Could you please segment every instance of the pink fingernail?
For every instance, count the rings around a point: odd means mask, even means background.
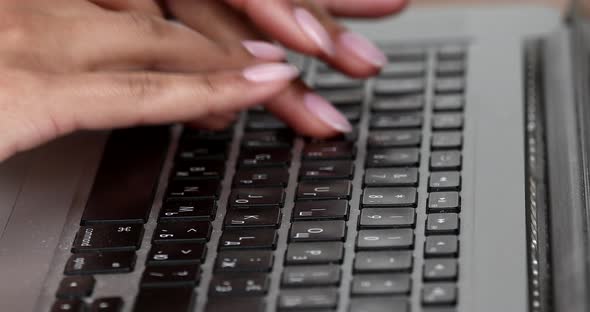
[[[304,104],[306,108],[321,120],[336,130],[345,133],[352,132],[352,126],[341,112],[340,112],[330,103],[320,96],[316,94],[312,93],[307,93],[304,97]]]
[[[269,63],[265,64],[261,64],[246,68],[243,72],[243,76],[248,80],[254,82],[266,82],[286,80],[291,80],[299,76],[299,70],[295,66],[283,63]]]
[[[286,53],[284,49],[274,44],[268,42],[255,40],[245,40],[241,43],[251,54],[257,58],[264,60],[273,61],[280,61],[286,59]]]
[[[319,21],[308,11],[302,8],[296,8],[294,12],[295,19],[301,28],[312,41],[314,41],[322,51],[328,55],[333,55],[335,51],[334,45],[329,34]]]
[[[382,67],[387,64],[388,60],[385,54],[370,41],[364,37],[355,33],[351,32],[346,32],[341,34],[339,40],[341,45],[345,47],[359,57],[377,67]]]

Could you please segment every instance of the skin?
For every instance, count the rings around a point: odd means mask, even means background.
[[[2,0],[0,7],[0,103],[0,160],[77,130],[107,129],[147,124],[182,122],[205,128],[220,129],[234,121],[238,112],[261,103],[301,134],[327,138],[338,133],[304,108],[303,97],[309,89],[300,81],[253,82],[244,78],[243,71],[251,66],[270,61],[255,59],[240,43],[247,39],[276,41],[292,49],[321,59],[353,77],[369,77],[380,70],[338,44],[337,38],[345,29],[333,17],[378,17],[400,12],[407,4],[407,0],[315,0],[161,0]],[[292,14],[295,7],[302,7],[313,13],[336,43],[336,53],[327,55],[301,31]]]

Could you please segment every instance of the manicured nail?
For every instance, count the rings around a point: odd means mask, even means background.
[[[360,58],[368,62],[377,67],[382,67],[387,64],[388,60],[385,54],[370,41],[364,37],[355,33],[351,32],[346,32],[340,35],[340,44],[345,47],[356,55]]]
[[[352,127],[344,115],[340,112],[330,103],[320,96],[316,94],[312,93],[307,93],[304,97],[304,104],[306,108],[321,120],[336,130],[345,133],[352,132]]]
[[[327,31],[322,25],[310,12],[305,9],[301,8],[296,8],[294,12],[295,19],[301,28],[312,41],[314,41],[322,51],[328,55],[333,55],[335,51],[334,45]]]
[[[291,80],[299,76],[299,70],[295,66],[287,64],[281,63],[269,63],[265,64],[255,65],[254,66],[247,68],[243,71],[243,76],[248,80],[254,82],[266,82],[286,80]]]
[[[241,42],[248,52],[257,58],[264,60],[276,61],[280,61],[286,59],[286,53],[284,49],[274,44],[268,42],[255,40],[245,40]]]

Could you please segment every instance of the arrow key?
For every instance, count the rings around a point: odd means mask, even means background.
[[[148,256],[147,261],[147,266],[168,265],[193,264],[201,263],[205,260],[206,250],[206,246],[202,243],[185,243],[181,244],[153,244]]]
[[[141,287],[193,287],[197,285],[200,279],[200,270],[199,265],[184,265],[180,266],[147,267],[144,272],[140,283]]]

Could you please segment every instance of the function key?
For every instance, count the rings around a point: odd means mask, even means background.
[[[232,191],[229,198],[229,206],[240,208],[255,207],[282,207],[285,200],[285,190],[281,187],[269,187],[265,188],[237,188]]]
[[[56,293],[56,297],[63,299],[71,299],[87,297],[91,295],[93,291],[95,285],[95,281],[94,277],[90,276],[72,276],[63,278]]]
[[[158,243],[176,243],[199,242],[204,242],[209,239],[212,230],[211,223],[206,221],[192,221],[190,222],[171,222],[158,224],[154,231],[153,242]]]
[[[431,153],[430,166],[431,171],[441,171],[456,170],[460,170],[462,165],[462,157],[461,152],[457,151],[436,151]]]
[[[387,296],[381,296],[377,297],[358,297],[351,299],[349,308],[348,312],[389,312],[393,311],[400,312],[409,312],[410,308],[407,301],[399,298],[394,298]]]
[[[330,73],[318,73],[315,78],[313,85],[318,89],[337,89],[358,88],[362,88],[365,81],[358,79],[352,78],[336,72],[332,72]]]
[[[370,125],[371,129],[394,129],[417,128],[421,128],[423,119],[421,113],[393,113],[389,112],[391,113],[383,114],[379,113],[372,116],[370,120]]]
[[[418,197],[416,188],[406,187],[368,187],[364,189],[362,203],[363,207],[391,207],[416,206]]]
[[[337,106],[352,105],[362,106],[365,96],[365,91],[363,87],[358,89],[340,90],[317,90],[318,94],[331,103]]]
[[[351,288],[351,293],[353,296],[374,295],[398,295],[409,294],[411,289],[411,280],[409,274],[358,274],[353,277]]]
[[[215,266],[215,272],[270,272],[273,266],[274,258],[272,251],[256,250],[252,250],[247,252],[232,250],[222,250],[217,255]]]
[[[278,233],[273,229],[225,229],[220,239],[219,244],[219,249],[275,249],[278,238]]]
[[[459,250],[459,244],[457,236],[453,235],[438,235],[436,236],[430,236],[426,237],[425,243],[424,250],[425,257],[457,257]]]
[[[341,270],[339,266],[333,265],[318,265],[314,266],[291,266],[285,268],[282,274],[282,287],[306,287],[329,286],[337,286],[340,284],[341,276]]]
[[[466,71],[466,65],[464,61],[457,61],[450,60],[446,61],[440,61],[436,66],[436,72],[437,76],[463,76]]]
[[[173,170],[172,178],[179,179],[191,179],[198,180],[211,179],[215,179],[222,180],[225,170],[225,160],[199,160],[197,161],[180,161]]]
[[[415,148],[388,148],[384,149],[380,149],[374,150],[369,151],[367,156],[366,165],[368,168],[381,167],[409,167],[418,166],[420,162],[420,154],[419,149]]]
[[[51,308],[50,312],[81,312],[85,311],[85,307],[83,302],[81,300],[77,299],[59,299],[54,302],[54,303]]]
[[[463,95],[457,94],[451,95],[435,95],[433,105],[435,111],[459,111],[463,110],[465,100]]]
[[[215,216],[217,206],[215,200],[211,199],[203,199],[201,200],[177,201],[165,201],[161,209],[159,219],[160,222],[177,221],[206,221],[213,220]]]
[[[460,209],[460,197],[458,192],[434,192],[430,194],[428,200],[428,205],[427,205],[429,213],[434,212],[458,212]]]
[[[337,288],[317,288],[313,289],[291,289],[283,290],[279,293],[278,304],[280,310],[309,309],[334,309],[337,307],[339,298],[339,293]]]
[[[242,168],[237,170],[235,175],[233,184],[236,186],[252,187],[256,187],[279,186],[284,187],[288,184],[289,174],[286,168]]]
[[[387,97],[378,97],[371,103],[371,107],[373,111],[378,112],[401,111],[418,111],[423,109],[425,102],[425,97],[422,95],[403,95],[405,96]]]
[[[418,168],[370,168],[365,171],[364,184],[365,186],[374,187],[386,187],[390,186],[394,187],[401,186],[417,186],[419,178],[418,177]]]
[[[305,222],[294,222],[291,227],[289,237],[290,242],[294,242],[339,241],[344,241],[346,234],[346,225],[345,221],[307,221]]]
[[[166,197],[168,199],[174,200],[178,200],[211,199],[215,199],[219,196],[220,190],[220,186],[218,180],[192,181],[181,181],[177,180],[170,183],[167,190]]]
[[[427,235],[452,234],[459,234],[459,218],[458,214],[454,213],[437,213],[435,214],[431,214],[427,216],[426,227],[425,231]]]
[[[182,243],[178,244],[153,244],[147,256],[147,266],[162,265],[171,265],[194,264],[202,263],[205,259],[207,249],[205,243]]]
[[[458,274],[458,263],[456,259],[426,259],[424,263],[423,274],[423,279],[426,281],[456,281]]]
[[[354,172],[354,165],[352,161],[312,161],[310,162],[304,162],[301,167],[299,177],[303,180],[311,180],[334,179],[352,179]]]
[[[237,228],[260,227],[269,227],[276,228],[280,224],[281,218],[281,213],[279,209],[275,207],[273,208],[260,208],[238,209],[232,209],[227,211],[224,223],[225,228]]]
[[[344,255],[344,246],[342,242],[312,242],[310,243],[293,243],[288,245],[285,260],[285,265],[314,264],[334,264],[342,262]]]
[[[195,287],[200,282],[200,270],[199,265],[176,265],[170,266],[147,267],[143,273],[140,283],[140,287]]]
[[[326,200],[330,199],[334,200],[341,199],[350,199],[352,192],[352,183],[348,180],[332,180],[330,181],[304,181],[300,182],[296,192],[296,200]]]
[[[421,77],[422,77],[426,74],[426,62],[397,62],[395,63],[384,66],[379,74],[380,77],[395,78]]]
[[[374,90],[375,94],[380,95],[396,95],[417,94],[421,94],[425,92],[426,86],[426,80],[423,78],[404,78],[406,79],[398,78],[391,79],[379,78],[375,83]]]
[[[123,302],[122,298],[118,297],[105,297],[99,298],[94,300],[90,308],[90,312],[118,312],[122,311],[124,302]]]
[[[266,273],[250,273],[248,274],[242,274],[238,275],[232,274],[218,274],[214,275],[210,283],[208,295],[211,296],[263,296],[267,294],[269,289],[270,281]],[[240,307],[239,309],[244,309],[244,307]]]
[[[213,297],[208,300],[205,310],[205,312],[233,312],[237,311],[260,312],[264,312],[266,309],[266,303],[264,297],[233,297],[229,300],[222,296],[216,296],[218,297]]]
[[[304,148],[302,152],[302,158],[308,160],[326,160],[353,159],[356,153],[356,149],[353,142],[320,142],[318,143],[307,143]]]
[[[369,134],[368,141],[368,148],[406,147],[420,146],[422,135],[421,131],[417,130],[383,130],[379,131],[374,131]]]
[[[457,131],[446,131],[442,132],[435,132],[432,134],[431,147],[433,150],[456,149],[461,149],[462,145],[463,138],[462,137],[462,133]]]
[[[133,251],[139,248],[144,230],[142,225],[125,225],[103,224],[95,224],[97,225],[81,226],[74,241],[72,248],[72,252],[76,253],[85,252],[114,251]]]
[[[270,114],[249,114],[246,123],[246,129],[255,131],[260,130],[284,130],[289,128],[285,123],[278,119],[274,116]]]
[[[422,292],[422,305],[452,305],[456,304],[457,300],[457,286],[453,283],[429,283],[424,285]]]
[[[358,273],[385,272],[411,272],[413,265],[413,257],[411,251],[364,251],[362,252],[357,252],[355,256],[354,265],[354,271]]]
[[[290,148],[292,144],[293,138],[293,133],[289,130],[285,131],[267,131],[245,132],[242,138],[241,144],[244,149],[251,149],[274,148]]]
[[[133,310],[135,312],[159,312],[163,311],[172,312],[184,312],[192,310],[195,299],[195,293],[192,287],[161,287],[157,288],[142,288],[136,298]]]
[[[106,274],[127,273],[132,271],[134,267],[136,259],[135,252],[110,252],[106,253],[82,253],[72,255],[67,262],[65,267],[64,274],[69,275],[81,275]]]
[[[453,171],[448,172],[435,172],[431,173],[429,180],[429,191],[456,191],[460,190],[461,186],[461,177],[459,172]]]
[[[412,229],[379,229],[375,230],[359,230],[356,245],[357,250],[372,250],[395,249],[412,249],[414,244],[414,234]]]
[[[432,126],[433,130],[450,130],[461,129],[463,126],[463,115],[459,113],[438,113],[433,116],[432,122]]]
[[[296,202],[293,211],[292,219],[301,221],[306,220],[322,220],[329,219],[348,220],[349,205],[347,200],[323,200],[321,201],[304,201]]]
[[[289,148],[271,149],[264,149],[246,150],[241,152],[238,161],[238,165],[245,167],[267,167],[280,166],[285,167],[289,164],[291,160],[291,156],[290,147]]]
[[[367,208],[362,210],[359,219],[359,227],[364,229],[369,228],[405,228],[414,227],[416,216],[415,208],[399,208],[395,209],[389,208]]]

